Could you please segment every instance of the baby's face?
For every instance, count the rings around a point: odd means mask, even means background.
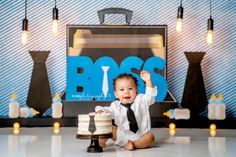
[[[118,98],[121,102],[125,104],[134,102],[134,100],[137,94],[137,88],[135,84],[134,80],[130,79],[122,78],[124,79],[120,79],[116,80],[115,87],[115,94],[116,98]]]

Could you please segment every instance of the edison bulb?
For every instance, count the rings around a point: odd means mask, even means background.
[[[17,122],[16,121],[13,125],[13,129],[19,129],[20,128],[20,124]]]
[[[176,127],[174,123],[170,123],[169,125],[169,129],[173,130],[173,129],[177,128]]]
[[[22,37],[21,40],[22,38],[22,43],[23,45],[27,44],[28,40],[28,31],[24,30],[23,32],[22,30]]]
[[[213,45],[214,39],[213,34],[213,30],[208,30],[207,35],[207,39],[206,37],[207,44],[211,45],[212,43]]]
[[[58,20],[54,19],[56,20],[53,20],[52,25],[52,31],[54,34],[58,34],[59,30],[58,32]]]
[[[182,33],[183,27],[183,23],[181,18],[178,18],[176,24],[176,32],[180,33],[181,31]]]
[[[210,131],[216,131],[216,125],[215,124],[211,124],[210,127]]]
[[[54,129],[59,129],[60,127],[60,123],[59,122],[55,122],[53,126],[54,126]]]

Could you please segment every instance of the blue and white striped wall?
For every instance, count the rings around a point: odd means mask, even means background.
[[[236,45],[236,0],[212,0],[212,16],[214,20],[215,42],[213,46],[208,46],[205,42],[207,23],[209,16],[209,0],[183,0],[184,14],[184,32],[180,34],[175,33],[175,25],[177,13],[177,9],[180,4],[180,0],[96,0],[57,0],[57,6],[59,10],[60,32],[59,36],[54,36],[51,32],[52,10],[54,6],[54,0],[28,0],[29,39],[29,43],[24,47],[21,43],[21,35],[22,21],[24,17],[24,0],[5,0],[0,2],[0,44],[0,116],[6,116],[8,112],[8,105],[9,99],[13,91],[17,91],[18,99],[22,107],[25,106],[30,82],[33,62],[27,50],[51,51],[46,63],[51,89],[53,95],[57,92],[62,92],[66,85],[66,24],[84,24],[95,25],[99,24],[97,10],[112,7],[119,7],[128,9],[134,11],[131,24],[140,25],[168,25],[168,83],[169,89],[179,102],[181,101],[186,75],[188,64],[183,51],[204,51],[206,54],[202,62],[202,70],[208,99],[212,93],[218,94],[222,93],[225,99],[227,106],[227,117],[231,119],[236,119]],[[124,20],[123,16],[111,15],[106,18],[107,21],[117,23]],[[206,112],[201,115],[205,116]]]

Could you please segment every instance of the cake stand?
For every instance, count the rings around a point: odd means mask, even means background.
[[[96,134],[95,136],[94,132],[98,129],[96,127],[94,117],[95,119],[95,115],[91,115],[93,114],[89,115],[89,119],[90,118],[88,130],[91,134],[87,135],[79,134],[77,132],[76,138],[81,139],[91,139],[90,147],[89,145],[87,148],[87,152],[95,153],[96,152],[103,152],[103,150],[101,146],[99,144],[99,139],[105,139],[110,138],[114,135],[112,133],[106,134]]]
[[[91,153],[102,152],[103,152],[103,148],[99,145],[99,139],[103,139],[112,138],[113,134],[112,136],[112,133],[108,134],[104,134],[96,135],[84,135],[76,134],[76,138],[79,139],[90,139],[91,141],[90,145],[87,148],[87,152]]]

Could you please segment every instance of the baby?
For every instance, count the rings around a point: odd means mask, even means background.
[[[135,77],[130,74],[121,74],[113,80],[114,92],[115,96],[119,100],[113,101],[109,107],[104,107],[98,106],[94,109],[97,113],[106,112],[110,112],[114,121],[116,126],[113,126],[112,130],[113,132],[113,139],[117,145],[124,146],[125,149],[129,150],[133,150],[139,148],[147,148],[153,143],[155,139],[154,135],[150,132],[151,128],[151,123],[149,111],[149,106],[155,102],[155,97],[157,94],[157,89],[153,85],[150,73],[146,71],[141,71],[140,76],[146,85],[146,90],[145,94],[138,94],[137,81]],[[100,140],[100,145],[105,148],[106,145],[105,140]]]

